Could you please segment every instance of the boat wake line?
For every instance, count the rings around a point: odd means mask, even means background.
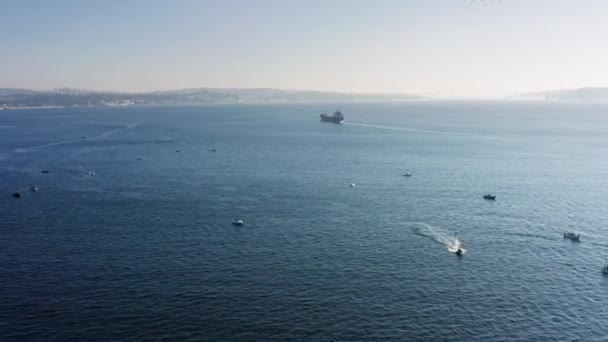
[[[449,232],[437,227],[432,226],[423,222],[407,222],[406,224],[412,227],[413,233],[421,236],[426,237],[438,243],[447,247],[449,252],[456,253],[460,250],[461,254],[466,252],[461,241],[457,237],[455,232]]]
[[[473,136],[476,134],[461,132],[457,132],[439,131],[429,130],[417,129],[402,127],[389,126],[370,124],[351,122],[345,122],[345,124],[350,125],[371,128],[387,130],[407,132],[414,133],[429,134],[450,135],[469,136]]]
[[[74,139],[58,141],[39,145],[34,146],[17,148],[13,149],[14,152],[19,153],[29,153],[38,150],[50,147],[62,145],[78,143],[82,142],[99,140],[104,139],[119,131],[124,130],[130,130],[142,124],[144,122],[139,122],[126,125],[122,127],[115,128],[102,133],[98,136],[87,138],[86,140],[81,138],[79,139]]]

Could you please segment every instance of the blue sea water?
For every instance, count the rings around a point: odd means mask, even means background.
[[[413,102],[377,104],[177,106],[24,110],[0,111],[0,340],[68,341],[72,340],[341,341],[608,341],[608,279],[599,272],[608,261],[608,186],[608,105],[498,102]],[[339,108],[346,114],[345,125],[319,123],[318,114]],[[454,232],[468,251],[460,258],[447,250]],[[582,233],[581,243],[564,240],[561,234],[569,229]],[[243,228],[230,225],[234,217],[245,220]],[[497,201],[483,200],[484,193],[497,194]],[[22,191],[22,199],[11,198],[12,191]],[[38,185],[40,192],[29,192],[30,184]]]

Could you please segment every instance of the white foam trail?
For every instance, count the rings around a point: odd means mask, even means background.
[[[398,131],[417,133],[430,134],[450,135],[454,135],[473,136],[474,134],[469,133],[453,132],[426,130],[415,129],[402,127],[387,126],[371,124],[359,123],[349,122],[345,122],[345,124],[363,127],[380,129]]]
[[[85,139],[73,139],[54,142],[49,143],[40,145],[33,146],[20,148],[15,148],[13,151],[17,153],[27,153],[46,148],[54,146],[64,145],[69,144],[86,141],[93,141],[103,139],[109,136],[114,133],[125,129],[129,130],[138,126],[144,122],[140,122],[138,123],[129,124],[124,127],[115,128],[107,131],[97,136],[92,137]]]
[[[432,226],[423,222],[407,222],[406,224],[412,226],[414,233],[428,238],[447,247],[450,252],[455,252],[461,249],[464,251],[462,242],[459,240],[454,232],[449,232],[440,228]]]
[[[130,129],[129,130],[141,125],[142,124],[144,123],[142,122],[138,122],[136,123],[128,124],[126,127],[126,129]]]
[[[17,153],[28,153],[36,150],[54,146],[62,145],[67,144],[74,143],[81,140],[74,139],[72,140],[67,140],[55,142],[39,145],[27,147],[19,148],[15,148],[13,151]],[[88,140],[95,140],[95,138],[92,138]]]

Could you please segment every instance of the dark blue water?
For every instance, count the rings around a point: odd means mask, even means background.
[[[541,103],[455,103],[423,102],[400,104],[341,104],[348,121],[343,126],[318,122],[318,114],[338,106],[304,105],[97,108],[0,111],[0,340],[137,340],[148,339],[234,341],[414,341],[501,341],[608,340],[608,279],[599,272],[608,261],[608,186],[608,106]],[[460,259],[439,242],[451,243],[454,230],[467,251]],[[580,231],[583,241],[575,244],[561,237],[565,230]],[[237,217],[245,220],[245,227],[233,227],[230,222]],[[495,202],[482,200],[488,191],[498,196]],[[20,200],[10,196],[17,189],[24,195]],[[41,188],[37,193],[28,191],[31,183]]]

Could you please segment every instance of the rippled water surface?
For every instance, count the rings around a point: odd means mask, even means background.
[[[0,340],[96,340],[333,341],[359,340],[372,341],[500,341],[608,340],[608,279],[599,272],[608,261],[608,186],[608,105],[486,102],[420,102],[395,104],[340,104],[347,120],[343,126],[318,122],[318,112],[334,110],[338,105],[286,105],[96,108],[0,111]],[[447,250],[456,237],[467,247],[461,258]],[[574,243],[561,237],[564,230],[580,231],[582,243]],[[243,228],[230,225],[234,217],[245,220]],[[484,193],[497,194],[497,201],[483,200]],[[22,199],[11,198],[12,191],[21,191]],[[38,185],[40,192],[29,192],[30,184]]]

